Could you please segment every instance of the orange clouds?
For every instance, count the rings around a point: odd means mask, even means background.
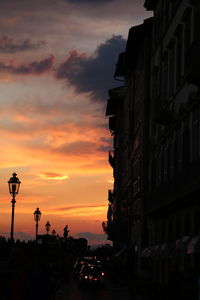
[[[39,175],[42,179],[53,180],[64,180],[69,178],[68,175],[65,175],[60,173],[46,172],[48,173],[39,174]]]

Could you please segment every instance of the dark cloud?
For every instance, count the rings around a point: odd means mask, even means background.
[[[69,144],[65,144],[58,148],[54,149],[51,150],[59,153],[70,154],[68,155],[73,154],[79,155],[82,154],[89,154],[93,153],[96,148],[96,143],[91,142],[87,141],[77,141]]]
[[[35,50],[40,48],[44,46],[47,43],[44,41],[40,41],[36,43],[32,43],[29,38],[21,41],[16,41],[16,40],[12,38],[7,36],[2,36],[4,37],[0,38],[0,52],[5,53],[15,53],[20,51]]]
[[[77,234],[76,232],[76,237],[83,238],[95,241],[99,241],[106,240],[106,235],[104,234],[98,234],[90,232],[78,232]]]
[[[0,63],[0,72],[3,71],[5,71],[13,74],[30,75],[32,74],[39,75],[46,72],[47,71],[52,68],[52,67],[55,60],[55,57],[52,55],[47,58],[43,60],[39,61],[35,61],[31,63],[26,64],[16,65],[11,61],[10,62],[2,61]]]
[[[98,151],[102,152],[106,152],[107,153],[111,148],[112,150],[113,144],[113,143],[112,139],[103,137],[102,138],[101,136],[100,141],[105,144],[98,147]]]
[[[119,53],[125,49],[126,44],[126,40],[121,37],[123,36],[114,36],[103,44],[99,45],[94,55],[89,57],[83,54],[79,54],[76,50],[72,50],[69,54],[67,60],[60,65],[58,69],[56,74],[57,78],[61,79],[65,79],[74,87],[76,92],[80,93],[83,92],[87,92],[91,94],[93,100],[98,101],[107,101],[107,90],[119,84],[113,81],[113,76],[115,69],[115,65],[117,61]]]

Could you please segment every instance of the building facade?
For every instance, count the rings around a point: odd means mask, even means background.
[[[108,219],[104,224],[104,228],[113,244],[120,249],[125,245],[134,253],[134,267],[137,272],[141,273],[143,262],[147,262],[151,268],[153,280],[162,284],[168,284],[171,272],[176,268],[183,271],[192,268],[200,269],[200,207],[199,203],[200,185],[200,39],[200,1],[190,0],[146,0],[144,4],[146,9],[153,12],[153,17],[146,20],[140,25],[132,27],[129,31],[125,53],[120,53],[115,73],[115,79],[123,81],[123,85],[118,88],[110,90],[106,114],[109,118],[109,126],[113,140],[113,149],[109,153],[109,161],[113,169],[114,184],[113,190],[108,193],[109,204]]]
[[[200,150],[199,143],[200,139],[199,120],[200,82],[199,35],[200,22],[199,15],[199,2],[187,0],[165,1],[145,1],[145,8],[154,12],[154,22],[152,36],[151,73],[150,105],[149,116],[150,120],[149,127],[149,134],[148,189],[146,205],[146,212],[148,227],[148,235],[149,251],[145,250],[143,254],[149,256],[152,260],[154,279],[162,283],[168,283],[169,277],[174,268],[185,270],[191,267],[195,267],[197,260],[195,250],[189,249],[200,232],[200,209],[198,196],[200,191]]]
[[[109,153],[109,162],[113,168],[114,186],[113,191],[109,191],[109,211],[112,205],[112,219],[108,219],[107,224],[107,230],[108,236],[119,249],[125,246],[133,253],[134,268],[139,270],[141,251],[146,245],[146,220],[144,215],[145,195],[147,189],[148,161],[147,154],[148,128],[149,116],[148,118],[149,105],[150,59],[152,18],[145,20],[143,24],[130,28],[125,52],[120,54],[114,77],[118,80],[123,80],[123,86],[109,91],[109,98],[107,106],[106,115],[109,116],[109,125],[111,133],[113,137],[113,151]],[[109,233],[115,231],[115,236]]]

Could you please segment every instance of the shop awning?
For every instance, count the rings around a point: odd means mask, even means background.
[[[160,245],[156,245],[152,247],[152,256],[156,256],[160,255],[161,251],[160,247],[161,249],[161,245],[159,244]]]
[[[200,252],[200,235],[193,237],[188,244],[187,249],[187,254],[193,254],[199,252]]]
[[[151,256],[151,247],[147,247],[149,248],[145,248],[143,251],[142,250],[141,257],[147,257]]]
[[[188,244],[191,238],[190,236],[183,236],[185,237],[180,238],[182,239],[176,240],[176,243],[175,250],[178,251],[186,252],[187,250]]]

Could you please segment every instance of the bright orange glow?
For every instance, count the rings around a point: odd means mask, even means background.
[[[70,178],[66,175],[61,175],[54,173],[46,173],[38,175],[43,179],[58,180],[64,180]]]

